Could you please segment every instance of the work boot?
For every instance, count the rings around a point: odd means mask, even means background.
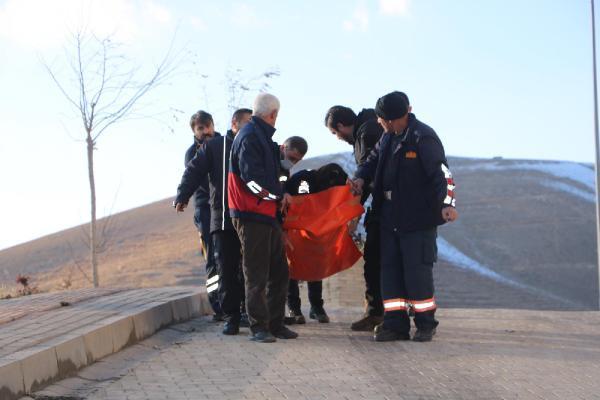
[[[222,333],[225,335],[237,335],[239,332],[239,324],[235,322],[231,321],[226,321],[223,327]]]
[[[248,316],[246,313],[242,313],[240,317],[240,319],[239,326],[241,327],[248,328],[250,325]]]
[[[281,327],[273,331],[272,330],[272,334],[277,338],[282,339],[295,339],[299,336],[298,335],[297,333],[284,326],[281,326]]]
[[[212,321],[215,322],[220,322],[224,321],[224,314],[222,313],[215,313],[212,318]]]
[[[364,316],[363,318],[351,324],[351,330],[356,331],[365,331],[372,332],[376,326],[383,322],[383,316]]]
[[[305,318],[300,310],[290,310],[288,316],[284,318],[284,324],[288,325],[299,324],[305,324],[306,322]]]
[[[251,334],[250,340],[253,341],[261,343],[271,343],[276,342],[276,338],[269,332],[265,331],[258,331]]]
[[[420,342],[427,342],[431,341],[436,332],[436,331],[435,327],[431,329],[417,329],[417,330],[413,338],[413,341]]]
[[[374,340],[378,342],[382,342],[402,340],[410,340],[410,336],[408,332],[404,333],[386,328],[382,325],[379,325],[374,328]]]
[[[309,314],[310,319],[315,319],[320,323],[329,323],[330,321],[328,316],[325,311],[323,307],[311,307]]]

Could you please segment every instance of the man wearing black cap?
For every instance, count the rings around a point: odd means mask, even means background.
[[[364,163],[383,133],[382,127],[377,123],[377,117],[373,109],[364,109],[356,115],[351,108],[337,105],[330,108],[325,116],[325,126],[339,139],[353,146],[355,159],[357,166]],[[367,211],[364,221],[365,230],[367,234],[364,249],[364,269],[366,310],[362,318],[352,323],[351,329],[357,331],[372,331],[374,327],[383,321],[383,305],[381,296],[379,240],[379,219],[371,206]],[[367,182],[361,197],[361,204],[365,204],[370,194],[370,188]]]
[[[412,340],[422,342],[431,340],[438,324],[434,317],[436,308],[432,268],[437,256],[436,236],[438,226],[456,219],[458,215],[455,208],[454,190],[455,186],[450,172],[442,143],[432,128],[417,120],[401,92],[392,92],[378,99],[375,110],[379,123],[389,135],[384,135],[365,163],[359,166],[353,185],[355,192],[361,193],[365,180],[374,180],[373,197],[374,206],[381,210],[381,259],[382,293],[385,312],[383,324],[375,328],[374,337],[375,341],[409,340],[410,322],[408,311],[411,307],[415,314],[414,320],[417,330]]]

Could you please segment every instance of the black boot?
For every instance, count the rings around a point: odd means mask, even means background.
[[[402,332],[393,330],[386,328],[382,325],[377,325],[374,330],[374,340],[378,342],[394,341],[401,340],[410,340],[410,336],[408,332]]]
[[[302,313],[301,310],[290,310],[288,316],[284,318],[284,324],[288,325],[299,324],[305,324],[306,322],[305,318]]]
[[[436,332],[436,331],[435,327],[431,329],[418,329],[415,334],[413,338],[413,341],[420,342],[427,342],[431,341]]]
[[[372,332],[376,326],[383,322],[383,316],[370,316],[368,315],[355,322],[351,326],[351,330],[356,331],[367,331]]]
[[[331,322],[323,307],[319,307],[311,307],[309,314],[310,319],[315,319],[320,323],[327,323]]]
[[[226,321],[223,327],[222,333],[225,335],[237,335],[239,332],[239,323],[232,321]]]
[[[284,326],[281,326],[281,327],[277,329],[272,331],[272,335],[279,339],[295,339],[299,336],[298,335],[297,333]]]

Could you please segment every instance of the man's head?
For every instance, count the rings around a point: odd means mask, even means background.
[[[252,110],[246,108],[242,108],[235,111],[232,117],[231,124],[231,129],[234,134],[237,134],[251,119],[252,114]]]
[[[202,141],[214,137],[214,124],[213,120],[212,115],[204,111],[201,110],[192,115],[190,122],[190,126],[193,132],[196,139]]]
[[[408,97],[404,92],[394,91],[378,99],[376,105],[375,110],[379,124],[383,127],[386,132],[400,133],[407,127],[409,115],[412,109],[409,103]]]
[[[284,141],[284,142],[280,147],[282,154],[284,160],[288,160],[293,165],[294,165],[301,161],[307,152],[308,145],[305,139],[301,137],[297,136],[292,136]]]
[[[278,114],[280,107],[280,103],[277,97],[273,95],[266,93],[260,93],[255,99],[253,107],[254,115],[264,120],[265,122],[274,127]]]
[[[337,138],[350,144],[354,144],[354,139],[353,134],[357,116],[352,109],[344,106],[336,105],[329,109],[325,117],[325,126],[329,129],[331,133],[336,135]]]

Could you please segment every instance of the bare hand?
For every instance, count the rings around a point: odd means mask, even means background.
[[[176,212],[179,213],[184,211],[184,210],[187,206],[187,204],[179,203],[178,202],[175,206]]]
[[[351,186],[351,190],[354,195],[362,195],[364,183],[364,180],[360,178],[355,179],[347,181],[349,182]]]
[[[442,218],[447,222],[451,222],[455,221],[458,217],[458,213],[456,209],[453,207],[446,207],[442,209]]]
[[[348,226],[349,232],[350,234],[354,233],[358,226],[358,225],[360,218],[361,217],[356,217],[348,222]]]
[[[284,193],[284,194],[281,201],[281,211],[283,215],[287,214],[288,209],[292,201],[292,197],[290,194],[286,193]]]

